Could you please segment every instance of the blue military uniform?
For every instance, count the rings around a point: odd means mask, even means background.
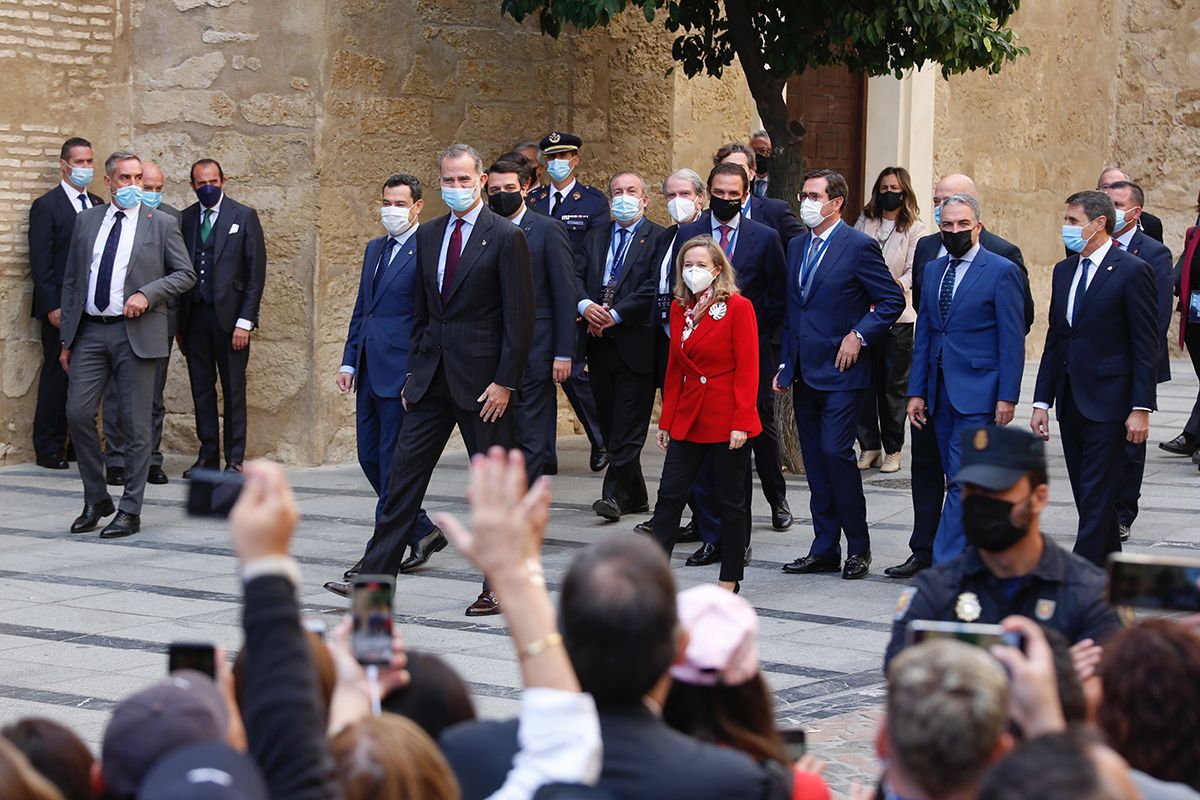
[[[528,195],[528,204],[536,210],[561,220],[567,228],[572,247],[576,254],[580,253],[586,233],[594,228],[603,226],[609,222],[609,201],[603,193],[594,187],[575,181],[563,197],[561,204],[556,206],[553,213],[550,212],[551,199],[556,191],[552,185],[538,188]]]

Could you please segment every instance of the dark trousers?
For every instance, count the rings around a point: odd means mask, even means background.
[[[749,475],[749,445],[731,451],[728,441],[705,444],[672,439],[668,447],[651,524],[654,536],[670,558],[678,532],[683,509],[696,478],[703,468],[722,478],[713,483],[713,493],[720,518],[721,554],[720,580],[730,582],[743,579],[746,521],[748,498],[741,475]]]
[[[868,555],[871,549],[861,474],[857,467],[853,446],[862,402],[863,390],[825,391],[813,389],[799,379],[793,386],[794,414],[810,492],[810,509],[815,534],[809,555],[820,558],[841,557],[841,534],[846,535],[848,555]]]
[[[552,374],[553,360],[544,358],[530,359],[522,376],[520,387],[520,399],[516,409],[516,422],[518,443],[524,455],[528,482],[531,486],[543,474],[549,451],[549,437],[553,437],[556,432],[557,418],[557,396]]]
[[[1192,363],[1193,368],[1198,378],[1200,378],[1200,322],[1187,325],[1184,342]],[[1200,391],[1184,429],[1184,433],[1193,441],[1200,441]]]
[[[33,422],[33,443],[35,454],[39,457],[62,455],[65,450],[68,429],[66,411],[68,384],[67,373],[63,371],[59,359],[61,352],[60,330],[43,318],[40,322],[43,363],[38,382],[38,392]]]
[[[1084,417],[1075,405],[1068,380],[1063,398],[1058,401],[1058,421],[1066,465],[1079,518],[1077,537],[1073,551],[1102,568],[1108,553],[1121,551],[1116,510],[1120,490],[1121,472],[1126,436],[1123,422],[1095,422]]]
[[[593,450],[604,450],[605,446],[596,404],[588,374],[585,370],[582,360],[574,359],[571,374],[561,385],[566,396],[577,418],[582,425]],[[547,431],[546,463],[557,468],[556,426]]]
[[[857,433],[858,442],[862,450],[883,450],[887,453],[898,453],[903,448],[906,420],[907,388],[912,359],[914,323],[896,323],[885,335],[876,347],[867,348],[865,353],[872,361],[872,386],[866,391]]]
[[[86,320],[81,321],[72,352],[66,413],[85,493],[85,503],[96,504],[109,498],[96,421],[102,395],[109,383],[115,384],[120,397],[121,428],[126,433],[125,452],[125,482],[119,508],[127,513],[140,514],[150,462],[152,405],[156,360],[139,358],[134,352],[129,342],[124,321],[113,324],[100,324]]]
[[[487,451],[492,445],[511,449],[516,443],[514,404],[518,398],[513,397],[505,414],[496,422],[484,422],[479,415],[480,406],[466,410],[454,404],[443,369],[440,364],[421,402],[411,405],[406,414],[393,455],[384,504],[363,557],[362,574],[397,574],[407,546],[414,541],[422,503],[434,470],[456,425],[471,455]]]
[[[386,500],[396,445],[405,420],[405,412],[401,398],[381,397],[372,390],[365,347],[356,378],[356,418],[357,454],[361,468],[378,497],[375,516],[377,522]],[[430,533],[435,526],[422,508],[418,513],[414,541],[419,540]]]
[[[961,444],[964,431],[986,426],[994,421],[995,413],[963,414],[953,407],[947,392],[944,378],[939,378],[939,384],[933,417],[933,428],[947,484],[945,499],[935,537],[933,549],[933,563],[942,563],[959,555],[966,546],[966,535],[962,519],[962,488],[960,483],[954,480],[961,466]]]
[[[124,447],[125,438],[120,426],[119,393],[111,382],[104,394],[102,410],[102,428],[104,435],[104,460],[106,467],[124,467],[125,460]],[[161,467],[164,461],[161,446],[165,417],[165,405],[163,396],[170,362],[170,349],[173,345],[173,340],[168,340],[169,355],[156,361],[155,390],[152,408],[152,442],[151,465]]]
[[[1147,449],[1147,443],[1135,444],[1125,441],[1121,468],[1120,487],[1116,508],[1118,523],[1130,528],[1138,516],[1141,491],[1145,468]]]
[[[199,459],[206,462],[218,462],[221,454],[220,423],[217,406],[216,383],[219,377],[223,399],[224,435],[224,455],[227,463],[243,461],[246,447],[247,410],[246,397],[246,377],[250,346],[240,350],[233,350],[231,334],[221,328],[213,304],[199,302],[191,306],[185,337],[187,349],[186,357],[195,412],[196,432],[200,442]]]
[[[616,342],[606,337],[596,337],[589,343],[587,361],[603,438],[607,446],[609,465],[605,473],[602,497],[614,499],[624,512],[642,509],[648,505],[648,496],[640,461],[654,402],[654,377],[651,372],[641,373],[630,369],[620,354]]]
[[[913,514],[913,529],[910,537],[909,546],[912,553],[922,564],[931,565],[933,558],[933,547],[942,512],[946,483],[935,427],[935,419],[929,414],[923,430],[911,425],[910,467]]]

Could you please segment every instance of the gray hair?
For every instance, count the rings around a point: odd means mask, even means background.
[[[663,182],[663,194],[665,195],[667,191],[667,184],[673,179],[677,179],[684,180],[690,183],[696,195],[701,197],[705,195],[706,188],[702,178],[693,170],[689,168],[684,168],[676,171],[669,175]]]
[[[646,194],[645,188],[646,184],[644,177],[639,173],[633,170],[621,170],[612,175],[608,183],[609,194],[611,197],[612,191],[612,185],[616,178],[627,175],[631,175],[637,178],[641,186],[642,195],[645,196]]]
[[[1105,174],[1112,172],[1118,172],[1123,176],[1123,180],[1129,181],[1130,177],[1118,164],[1109,164],[1104,166],[1097,179],[1097,185],[1100,184]]]
[[[483,174],[483,164],[481,156],[472,146],[462,143],[455,143],[443,150],[438,160],[439,171],[446,160],[459,158],[465,155],[470,156],[474,163],[477,174]]]
[[[541,150],[539,141],[530,139],[526,139],[519,142],[513,146],[512,151],[519,152],[526,148],[533,148],[536,152],[536,161],[543,165],[547,162]]]
[[[764,129],[760,129],[753,131],[750,135],[749,139],[760,138],[765,138],[770,139],[769,133]]]
[[[956,193],[942,201],[941,208],[943,212],[947,207],[958,204],[966,205],[972,210],[976,222],[981,221],[981,207],[977,198],[971,195],[963,193]]]
[[[114,173],[115,167],[118,162],[131,159],[136,160],[141,164],[141,159],[134,153],[127,151],[117,151],[108,156],[105,162],[105,174],[111,177]]]

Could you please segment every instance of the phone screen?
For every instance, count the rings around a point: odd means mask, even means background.
[[[169,645],[168,656],[168,669],[170,673],[182,670],[193,670],[201,672],[215,679],[216,673],[215,648],[212,644],[176,642]]]
[[[198,468],[191,473],[188,492],[187,509],[188,516],[226,518],[236,501],[246,480],[241,473],[230,473]]]
[[[987,649],[997,645],[1006,645],[1024,649],[1024,639],[1019,633],[1005,631],[1001,626],[991,624],[914,620],[909,623],[907,631],[907,640],[909,645],[915,645],[927,640],[940,639],[952,639]]]
[[[353,648],[356,659],[363,664],[384,665],[390,663],[392,653],[394,577],[385,575],[360,575],[355,578],[352,597],[353,629]]]
[[[1200,559],[1188,559],[1119,554],[1112,554],[1109,563],[1109,600],[1111,605],[1161,610],[1200,611]]]

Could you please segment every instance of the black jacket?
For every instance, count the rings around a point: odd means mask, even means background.
[[[1027,270],[1019,247],[984,228],[981,233],[979,243],[983,248],[1012,262],[1018,266],[1021,272],[1025,296],[1025,311],[1026,333],[1031,329],[1035,316],[1035,307],[1030,287]],[[935,233],[920,238],[914,252],[912,279],[912,293],[913,307],[919,309],[924,266],[928,263],[937,259],[942,243],[940,233]]]
[[[60,183],[32,203],[29,213],[28,240],[31,275],[34,285],[31,317],[45,318],[48,313],[61,307],[61,290],[68,252],[78,210],[73,207]],[[103,199],[88,192],[88,198],[92,206],[104,205]]]
[[[525,234],[530,254],[535,305],[535,329],[528,360],[550,360],[558,356],[574,358],[576,330],[574,255],[565,225],[560,221],[527,207],[519,226]]]
[[[218,321],[223,331],[231,334],[238,319],[246,319],[257,329],[259,322],[259,311],[266,278],[266,255],[263,229],[255,210],[224,196],[220,202],[213,233],[216,238],[213,246],[214,258],[212,282],[214,304]],[[194,264],[200,239],[201,206],[197,201],[181,212],[181,226],[185,244]],[[179,329],[186,332],[191,297],[181,298]],[[197,275],[197,282],[192,291],[197,294],[200,290],[200,281]]]

